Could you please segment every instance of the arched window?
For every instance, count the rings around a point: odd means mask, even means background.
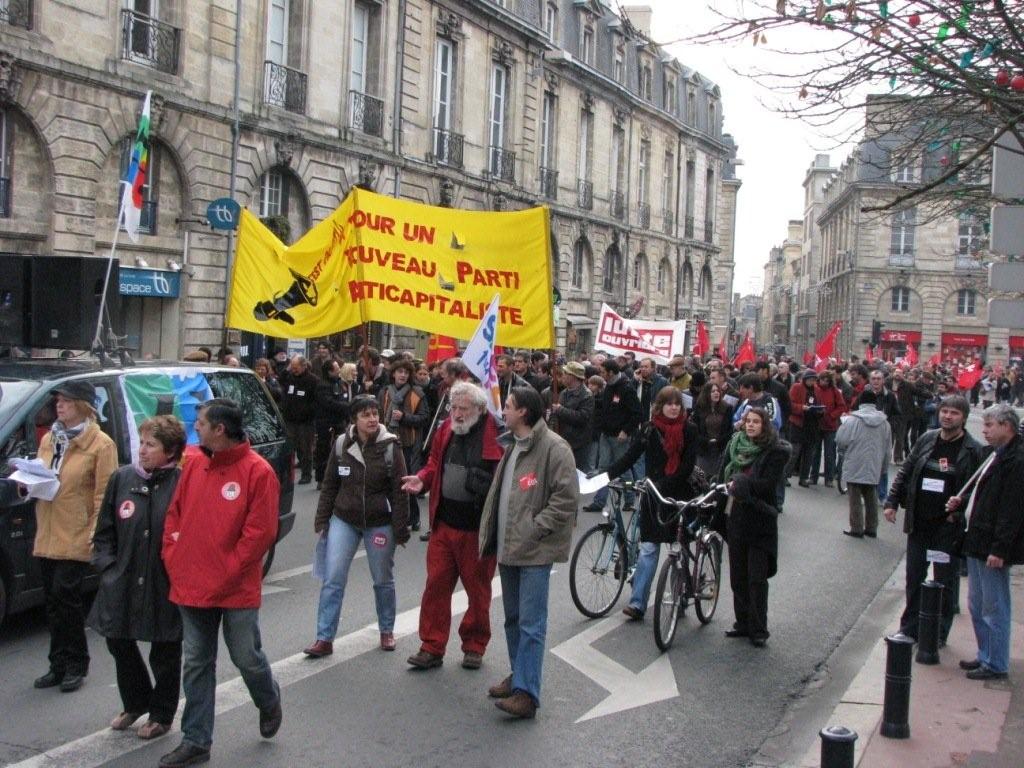
[[[570,280],[571,287],[575,289],[583,289],[585,284],[585,275],[589,269],[590,261],[590,248],[586,238],[579,238],[576,243],[573,252],[573,257]]]
[[[712,291],[712,278],[710,269],[706,264],[702,270],[700,280],[697,289],[697,294],[699,298],[706,299],[710,299]]]
[[[632,279],[632,286],[634,290],[641,291],[646,289],[646,261],[644,253],[640,253],[635,258]]]
[[[975,314],[976,298],[976,291],[972,289],[962,289],[957,292],[957,315],[973,316]]]
[[[692,265],[689,261],[683,263],[680,284],[681,297],[684,303],[688,303],[692,294],[694,281]]]
[[[668,258],[666,257],[659,262],[657,274],[657,288],[658,292],[664,294],[668,290],[669,277],[671,270],[671,266]]]
[[[613,292],[615,289],[615,284],[622,271],[621,254],[616,246],[612,246],[607,250],[605,258],[603,287],[605,292]]]

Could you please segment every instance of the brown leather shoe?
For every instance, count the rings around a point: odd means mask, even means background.
[[[470,651],[466,651],[461,666],[466,669],[475,670],[480,669],[482,665],[482,654]]]
[[[491,686],[488,690],[488,696],[491,698],[502,699],[510,697],[512,694],[512,676],[510,675],[498,684]]]
[[[124,731],[131,727],[135,722],[141,718],[144,713],[139,713],[121,712],[110,722],[110,728],[115,731]]]
[[[333,644],[328,641],[318,639],[310,646],[302,651],[308,656],[314,658],[318,658],[330,655],[333,653]]]
[[[628,617],[632,621],[642,621],[644,614],[644,612],[633,606],[627,606],[621,612]]]
[[[380,635],[380,648],[385,651],[394,651],[396,648],[396,642],[393,633],[389,632],[382,632]]]
[[[443,665],[443,656],[430,653],[422,649],[407,659],[408,664],[418,669],[429,669],[439,667]]]
[[[161,723],[155,721],[149,720],[138,729],[137,734],[140,739],[147,740],[151,740],[162,736],[168,733],[170,729],[170,725]]]
[[[537,706],[530,695],[522,691],[516,691],[511,696],[501,699],[495,702],[495,706],[501,710],[514,717],[522,719],[531,719],[535,717]]]

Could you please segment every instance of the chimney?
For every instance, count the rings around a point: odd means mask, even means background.
[[[625,6],[621,8],[622,13],[635,28],[644,35],[649,38],[651,33],[651,24],[653,12],[651,6]]]

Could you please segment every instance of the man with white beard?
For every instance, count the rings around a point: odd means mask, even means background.
[[[430,536],[427,551],[427,579],[421,602],[419,626],[421,649],[407,660],[416,669],[428,669],[441,666],[450,632],[452,595],[460,578],[465,589],[469,605],[459,628],[464,656],[462,666],[467,669],[479,669],[491,634],[489,617],[492,581],[496,567],[496,556],[479,557],[478,534],[482,510],[495,469],[504,452],[497,443],[498,431],[496,420],[487,412],[487,396],[481,388],[469,382],[457,382],[450,389],[450,414],[438,428],[425,465],[417,474],[404,477],[402,490],[413,495],[429,489]]]

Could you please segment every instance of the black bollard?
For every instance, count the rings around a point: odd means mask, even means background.
[[[854,768],[855,742],[858,737],[857,733],[843,726],[830,726],[821,730],[819,734],[821,741],[821,768]]]
[[[886,673],[881,732],[884,737],[905,739],[910,737],[909,716],[912,660],[914,640],[899,633],[885,638],[887,646]]]
[[[928,580],[922,583],[920,603],[918,631],[918,647],[916,655],[916,663],[932,665],[939,663],[938,645],[942,608],[943,592],[944,588],[942,584],[933,580]]]

